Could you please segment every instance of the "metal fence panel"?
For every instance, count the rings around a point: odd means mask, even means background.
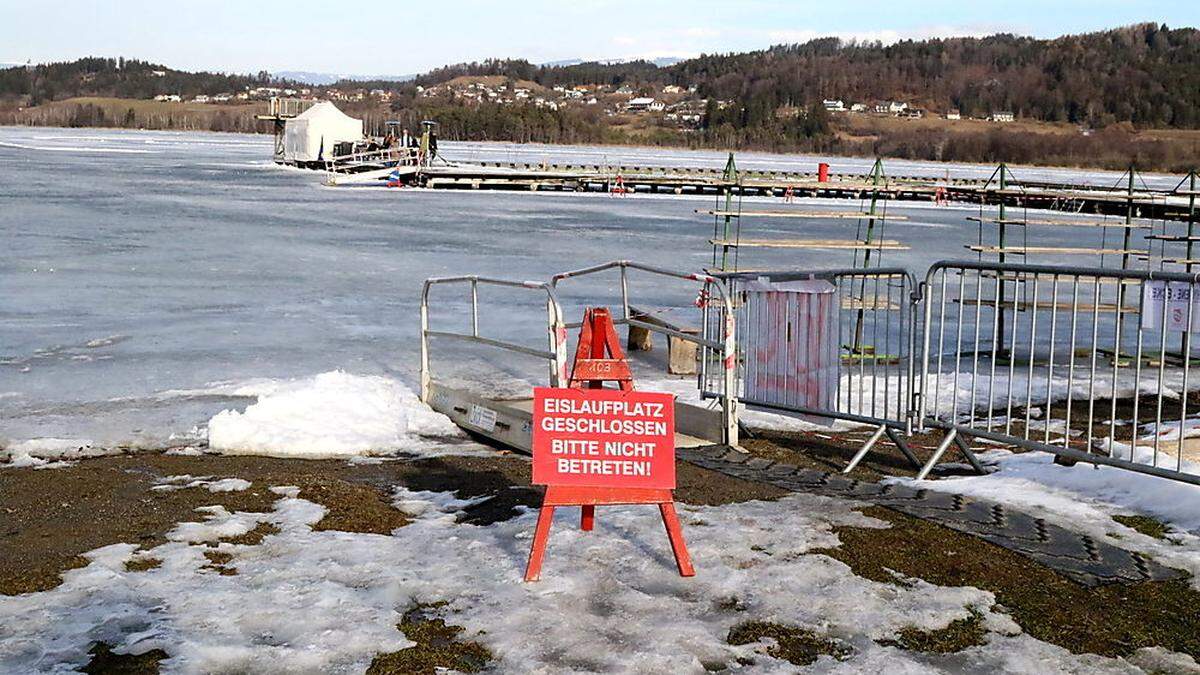
[[[929,269],[925,285],[923,349],[917,417],[923,427],[940,427],[959,434],[1053,452],[1072,459],[1116,466],[1192,482],[1200,482],[1200,441],[1194,446],[1187,434],[1200,431],[1199,407],[1191,393],[1192,330],[1200,324],[1195,287],[1197,275],[1129,270],[966,262],[939,262]]]

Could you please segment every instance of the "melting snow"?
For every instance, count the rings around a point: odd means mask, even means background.
[[[1193,485],[1112,467],[1077,464],[1071,468],[1054,464],[1052,454],[1040,452],[1013,453],[1007,450],[993,450],[979,455],[981,460],[999,467],[999,471],[983,476],[970,476],[921,481],[894,479],[929,489],[962,494],[997,501],[1063,526],[1101,539],[1106,538],[1115,545],[1147,553],[1163,564],[1193,572],[1193,585],[1200,589],[1200,486]],[[1113,520],[1114,514],[1145,513],[1171,525],[1174,531],[1161,540],[1137,532]]]
[[[843,640],[857,652],[847,663],[824,657],[816,668],[830,672],[1024,671],[1029,672],[1136,672],[1129,661],[1072,654],[1024,635],[995,605],[992,594],[973,588],[943,588],[916,581],[909,586],[873,582],[853,575],[845,565],[813,550],[838,545],[833,525],[878,527],[884,524],[852,511],[853,503],[808,495],[719,507],[682,506],[681,515],[699,576],[683,580],[674,570],[656,510],[644,506],[600,509],[595,532],[579,532],[575,510],[564,509],[554,528],[541,583],[520,582],[535,518],[532,510],[506,522],[483,526],[455,524],[454,511],[468,502],[443,493],[401,491],[395,498],[416,520],[386,536],[312,530],[325,508],[290,495],[279,500],[272,514],[233,513],[210,506],[205,522],[179,524],[165,544],[137,555],[160,558],[162,566],[140,573],[123,568],[137,548],[123,543],[91,551],[89,566],[65,573],[62,586],[47,592],[0,598],[0,671],[68,670],[86,663],[89,643],[107,640],[119,652],[168,651],[164,672],[361,672],[376,654],[411,645],[395,626],[412,602],[448,601],[446,622],[465,626],[464,638],[483,642],[493,653],[500,672],[547,673],[577,670],[616,672],[703,672],[705,664],[735,664],[739,657],[756,661],[740,672],[792,672],[796,668],[765,654],[765,644],[732,646],[724,640],[731,626],[750,618],[791,623]],[[938,661],[875,643],[905,626],[936,630],[974,610],[984,614],[990,642]],[[216,549],[191,544],[244,533],[265,520],[281,528],[257,546],[219,544]],[[205,567],[204,550],[230,552],[238,575],[222,576]],[[1164,662],[1178,657],[1160,650],[1138,656]]]
[[[392,379],[376,376],[355,376],[339,370],[296,381],[262,383],[254,393],[259,399],[243,411],[225,410],[213,417],[208,424],[209,448],[225,454],[262,454],[275,456],[330,457],[364,454],[385,454],[401,448],[410,449],[421,436],[462,436],[461,432],[449,419],[427,407],[407,387]]]

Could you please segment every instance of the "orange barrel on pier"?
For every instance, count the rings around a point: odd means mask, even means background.
[[[823,162],[818,164],[818,182],[824,183],[829,181],[829,164]]]

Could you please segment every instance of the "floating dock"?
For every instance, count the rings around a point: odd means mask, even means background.
[[[871,174],[741,170],[733,181],[721,169],[618,165],[499,162],[447,162],[403,167],[401,177],[388,169],[355,174],[331,172],[328,183],[338,185],[391,182],[430,189],[580,192],[602,192],[618,196],[634,194],[723,195],[793,198],[866,199],[872,196],[889,200],[939,203],[952,202],[1014,206],[1023,208],[1056,210],[1095,215],[1125,215],[1132,203],[1139,218],[1187,220],[1188,202],[1180,192],[1142,190],[1132,194],[1096,186],[1031,183],[1010,183],[1002,191],[989,186],[985,180],[965,178],[935,178],[912,175],[888,176],[882,186],[872,180]]]

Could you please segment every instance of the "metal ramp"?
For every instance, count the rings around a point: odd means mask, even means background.
[[[532,452],[532,398],[507,399],[485,397],[465,390],[432,382],[428,404],[434,409],[448,416],[463,429],[524,453]],[[687,403],[677,401],[675,407],[676,429],[675,448],[692,448],[723,444],[719,415],[711,410]]]
[[[620,295],[610,303],[621,314],[613,323],[642,329],[699,344],[698,403],[675,401],[676,448],[687,448],[718,444],[736,447],[738,443],[734,329],[730,301],[723,282],[707,275],[674,272],[627,261],[617,261],[557,275],[549,282],[516,281],[476,276],[430,278],[424,284],[421,306],[420,380],[422,400],[466,430],[522,452],[532,452],[532,396],[479,393],[479,389],[519,389],[523,386],[490,387],[476,382],[461,383],[434,374],[434,342],[447,341],[480,345],[497,354],[497,363],[521,355],[545,362],[547,386],[564,386],[567,380],[566,371],[569,331],[579,328],[579,323],[566,324],[556,288],[559,282],[614,270],[620,274]],[[721,305],[729,321],[712,329],[710,321],[696,321],[707,328],[696,336],[638,318],[630,311],[629,272],[687,282],[699,291],[698,295]],[[522,337],[545,341],[545,349],[483,334],[480,322],[481,309],[505,314],[513,308],[480,303],[480,287],[507,289],[516,294],[537,294],[546,307],[546,323],[536,322]],[[469,329],[447,330],[431,327],[430,310],[434,288],[453,287],[467,296],[458,295],[455,300],[470,307]]]

